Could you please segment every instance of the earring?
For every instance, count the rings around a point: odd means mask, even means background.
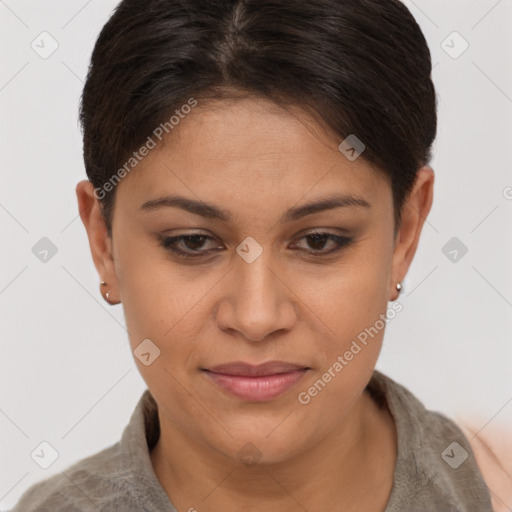
[[[403,287],[402,286],[402,285],[399,281],[396,285],[397,294],[395,298],[391,300],[397,300],[399,297]]]
[[[121,303],[119,302],[112,302],[109,298],[110,291],[109,291],[105,293],[104,297],[107,302],[111,305],[115,305]],[[101,281],[100,284],[103,288],[103,286],[107,286],[107,282]]]

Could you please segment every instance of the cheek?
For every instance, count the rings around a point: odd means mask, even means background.
[[[137,365],[144,379],[152,381],[155,386],[163,385],[168,389],[173,386],[171,375],[177,377],[179,381],[185,382],[187,371],[196,365],[194,357],[198,350],[197,341],[202,338],[201,330],[205,324],[207,302],[205,298],[218,282],[218,276],[191,269],[186,270],[178,265],[169,261],[163,249],[151,246],[145,251],[130,251],[129,244],[125,243],[117,260],[117,268],[122,304],[131,347]],[[145,344],[159,356],[148,367],[137,357],[137,353],[143,350],[138,348],[145,340],[151,340]]]
[[[186,313],[189,297],[194,294],[184,287],[183,279],[176,266],[171,264],[167,257],[164,249],[159,246],[157,241],[147,236],[142,236],[135,234],[125,234],[120,228],[117,243],[116,270],[118,281],[120,296],[126,319],[128,329],[135,342],[140,338],[153,338],[161,339]]]
[[[322,335],[316,337],[317,343],[317,353],[322,364],[299,389],[298,402],[309,412],[304,424],[313,430],[325,428],[319,423],[321,418],[328,424],[337,423],[358,397],[371,377],[381,349],[386,325],[386,316],[388,307],[387,270],[375,261],[372,265],[367,262],[356,265],[350,274],[336,280],[331,280],[328,292],[330,300],[326,299],[321,314]]]
[[[385,313],[388,305],[388,295],[390,248],[382,241],[369,237],[335,267],[323,272],[319,271],[312,272],[296,281],[296,294],[303,299],[309,310],[314,312],[319,336],[324,353],[332,359],[333,355],[347,350],[353,340],[367,329],[375,325]]]

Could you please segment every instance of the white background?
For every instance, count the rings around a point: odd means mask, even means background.
[[[3,245],[0,264],[1,357],[0,362],[0,508],[11,508],[27,487],[118,441],[145,386],[131,355],[121,306],[109,307],[99,295],[99,279],[92,262],[86,234],[78,214],[74,185],[85,177],[77,116],[78,102],[94,42],[117,0],[40,1],[0,0],[0,97],[1,141],[0,234]],[[512,0],[411,0],[406,2],[427,37],[434,64],[433,76],[439,97],[439,127],[432,164],[436,174],[434,204],[400,300],[405,309],[387,327],[384,347],[378,368],[410,389],[426,406],[454,417],[476,417],[477,427],[488,429],[501,424],[512,426],[512,199],[512,174],[510,155],[512,140]],[[47,441],[60,453],[57,461],[44,471],[29,456],[42,441]],[[59,42],[58,50],[46,60],[34,52],[30,43],[46,30]],[[59,250],[46,265],[34,256],[31,248],[43,237],[48,237]],[[444,255],[441,248],[454,236],[467,245],[468,253],[455,264]],[[468,50],[455,60],[442,47],[443,40],[456,51],[462,42],[449,35],[456,30],[469,44]]]

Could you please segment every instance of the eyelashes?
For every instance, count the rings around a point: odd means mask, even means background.
[[[201,250],[206,241],[215,241],[213,237],[201,234],[192,233],[173,237],[159,236],[159,243],[164,249],[180,257],[195,259],[207,256],[220,251],[219,249]],[[336,235],[332,233],[319,231],[315,231],[303,236],[299,240],[307,239],[315,245],[324,245],[329,241],[334,243],[334,248],[328,251],[322,250],[310,250],[304,249],[305,254],[322,257],[332,254],[351,244],[353,239],[350,237]],[[177,247],[182,242],[182,248]],[[193,247],[187,247],[186,243]],[[183,243],[185,246],[183,250]]]
[[[213,238],[206,235],[194,234],[190,234],[188,235],[181,235],[173,237],[162,237],[160,243],[165,249],[181,256],[195,258],[210,254],[215,251],[198,251],[193,249],[189,252],[183,250],[176,247],[176,244],[182,241],[190,242],[191,241],[195,242],[205,240],[214,240]]]

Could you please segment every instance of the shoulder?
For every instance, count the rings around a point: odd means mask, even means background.
[[[411,509],[415,503],[421,502],[427,510],[471,511],[478,512],[491,510],[491,499],[488,488],[477,465],[470,443],[462,431],[455,422],[440,412],[427,409],[415,395],[405,387],[379,372],[377,376],[396,426],[398,446],[394,488],[391,498],[390,510]]]
[[[51,512],[49,511],[62,512],[66,511],[73,512],[81,512],[84,508],[78,508],[69,497],[68,493],[67,484],[71,481],[66,479],[64,472],[57,474],[36,483],[29,487],[22,495],[15,506],[10,512]]]
[[[79,461],[58,473],[34,484],[23,493],[16,505],[10,512],[85,512],[103,510],[115,510],[107,506],[125,490],[119,488],[120,477],[130,464],[123,464],[123,455],[119,449],[119,442],[109,447]]]

